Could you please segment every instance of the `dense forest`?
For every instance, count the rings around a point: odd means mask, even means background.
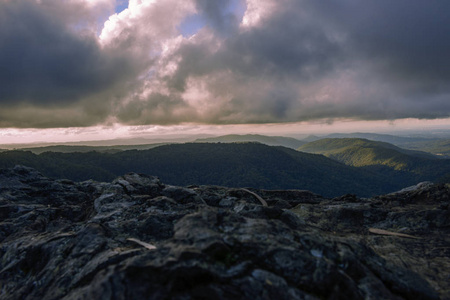
[[[439,156],[424,152],[403,149],[388,143],[356,138],[329,138],[312,142],[299,147],[298,150],[310,153],[321,154],[350,166],[373,170],[391,177],[395,176],[400,171],[405,173],[412,178],[435,181],[448,181],[450,170],[450,160]]]
[[[69,153],[47,152],[38,155],[28,151],[8,151],[0,153],[0,168],[10,167],[20,164],[35,168],[47,176],[55,178],[65,178],[77,181],[89,180],[108,181],[127,172],[135,172],[158,176],[164,183],[178,185],[219,185],[233,187],[249,187],[269,189],[305,189],[329,197],[339,196],[348,193],[353,193],[363,197],[392,192],[407,186],[426,180],[434,181],[445,180],[450,172],[450,160],[439,160],[439,165],[435,165],[434,160],[425,160],[413,170],[387,168],[381,165],[359,168],[347,165],[322,155],[305,153],[283,147],[274,147],[256,143],[190,143],[165,145],[146,150],[131,150],[114,153],[103,153],[94,151],[83,153],[79,152]],[[437,166],[441,171],[435,172]]]

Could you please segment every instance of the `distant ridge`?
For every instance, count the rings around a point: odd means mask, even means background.
[[[134,150],[103,152],[96,151],[63,153],[59,152],[45,152],[38,155],[28,151],[6,151],[0,153],[0,169],[23,165],[35,168],[47,176],[54,178],[65,178],[77,181],[92,179],[98,181],[109,181],[122,174],[130,172],[156,175],[169,184],[178,185],[216,185],[232,187],[249,187],[267,189],[295,189],[308,190],[329,197],[351,193],[363,197],[368,197],[378,194],[386,194],[423,181],[442,182],[450,182],[450,160],[436,158],[428,154],[412,152],[384,143],[358,139],[344,139],[331,142],[317,141],[299,148],[304,151],[319,152],[318,149],[312,149],[312,145],[326,144],[328,149],[322,149],[321,155],[301,152],[283,146],[270,146],[253,142],[225,143],[194,143],[165,145],[146,150]]]
[[[258,142],[266,145],[273,146],[281,146],[289,148],[296,149],[302,145],[306,143],[306,142],[294,138],[279,136],[270,136],[254,134],[239,135],[235,134],[229,134],[231,135],[226,135],[215,137],[197,139],[193,142],[200,143],[222,143],[245,142]]]
[[[335,133],[327,135],[321,138],[355,138],[366,139],[376,141],[384,142],[392,144],[399,146],[411,143],[422,142],[428,142],[436,139],[437,138],[414,137],[408,137],[391,135],[387,134],[369,133],[356,132],[354,133]]]
[[[302,141],[306,143],[311,142],[322,139],[323,138],[315,135],[310,135],[308,136],[307,137],[302,139]]]
[[[202,135],[173,136],[161,137],[147,137],[149,138],[142,137],[120,138],[101,140],[86,140],[66,142],[38,142],[14,144],[0,144],[0,148],[9,150],[22,149],[33,149],[45,147],[64,146],[96,147],[112,148],[132,146],[136,149],[137,148],[133,146],[160,144],[180,143],[191,142],[198,138],[208,137],[209,135],[200,134]]]
[[[440,140],[424,141],[419,141],[414,143],[406,144],[403,146],[409,149],[419,150],[424,151],[431,153],[432,153],[441,157],[450,159],[450,139],[438,139]]]
[[[155,143],[153,144],[148,144],[126,145],[97,146],[77,145],[57,145],[38,147],[22,148],[19,150],[26,151],[30,151],[36,154],[40,154],[46,152],[54,152],[67,153],[82,152],[84,153],[94,151],[105,153],[114,153],[122,151],[131,150],[146,150],[163,145],[167,144],[169,143]]]

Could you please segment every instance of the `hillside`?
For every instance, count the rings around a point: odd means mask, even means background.
[[[384,172],[401,171],[407,172],[414,174],[423,179],[441,181],[447,179],[450,173],[450,160],[444,159],[439,159],[435,156],[422,152],[402,149],[388,143],[352,138],[344,138],[342,139],[324,139],[306,144],[298,148],[299,151],[318,154],[321,154],[350,166],[363,167]]]
[[[441,157],[446,158],[450,158],[450,139],[438,139],[440,140],[424,141],[420,141],[408,143],[407,143],[402,146],[408,149],[417,150],[418,150],[427,152],[432,153]]]
[[[90,179],[101,181],[108,181],[121,174],[132,171],[157,176],[169,184],[182,185],[201,185],[205,184],[235,187],[249,187],[271,189],[304,189],[330,197],[350,193],[366,196],[391,192],[418,182],[414,175],[401,171],[395,173],[395,179],[382,174],[345,165],[320,155],[304,153],[283,147],[272,147],[257,143],[219,144],[207,144],[192,143],[167,145],[141,151],[133,150],[116,153],[101,153],[97,152],[79,153],[60,153],[48,152],[37,155],[30,152],[14,151],[0,153],[0,168],[11,167],[18,164],[30,166],[53,178],[66,178],[78,181]]]
[[[301,141],[311,142],[323,139],[339,139],[352,138],[365,139],[382,142],[389,143],[404,149],[414,150],[431,153],[446,158],[450,158],[450,139],[448,139],[448,134],[440,137],[407,137],[384,134],[366,133],[350,133],[346,134],[340,133],[335,133],[323,137],[309,136]]]
[[[271,146],[281,146],[289,148],[296,149],[306,142],[294,138],[279,136],[269,136],[253,134],[241,135],[231,134],[233,135],[227,135],[215,137],[205,138],[195,140],[194,142],[203,143],[221,143],[244,142],[257,142]]]
[[[296,149],[299,151],[324,155],[342,162],[348,165],[357,166],[363,166],[375,164],[382,164],[391,166],[399,169],[414,158],[437,159],[435,156],[425,152],[403,149],[388,143],[358,138],[327,138],[311,142],[301,146]]]

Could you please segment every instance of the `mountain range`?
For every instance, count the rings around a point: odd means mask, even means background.
[[[0,153],[0,168],[7,168],[18,164],[33,167],[47,176],[55,178],[65,178],[77,181],[92,179],[99,181],[109,181],[121,174],[131,171],[158,176],[167,183],[177,185],[217,185],[233,187],[249,187],[271,189],[295,189],[308,190],[329,197],[350,193],[365,197],[391,192],[422,181],[441,181],[448,177],[450,160],[431,159],[412,156],[389,149],[391,154],[400,155],[401,159],[396,157],[396,165],[383,164],[361,165],[347,161],[339,161],[334,157],[330,158],[320,154],[310,154],[279,146],[269,146],[258,143],[189,143],[164,145],[146,150],[130,150],[113,153],[102,153],[97,151],[68,153],[50,152],[35,154],[29,151],[8,151]],[[404,163],[408,167],[397,167]]]
[[[237,135],[237,134],[203,138],[198,139],[193,142],[223,143],[238,142],[257,142],[272,146],[282,146],[294,149],[296,149],[308,143],[326,139],[352,139],[350,138],[363,139],[387,143],[391,144],[403,149],[413,150],[431,153],[446,158],[450,158],[450,139],[441,137],[405,136],[398,136],[386,134],[368,133],[363,133],[357,132],[355,133],[335,133],[323,136],[310,135],[302,139],[298,139],[290,137],[276,136],[270,136],[254,134]]]
[[[56,152],[67,153],[82,152],[82,153],[95,151],[105,153],[115,153],[128,150],[146,150],[163,145],[171,143],[152,143],[150,144],[143,144],[121,145],[102,146],[84,145],[52,145],[37,147],[30,147],[20,148],[21,151],[29,151],[36,154],[40,154],[46,152]]]
[[[221,136],[197,139],[193,142],[202,143],[222,143],[245,142],[257,142],[271,146],[283,146],[289,148],[296,149],[307,142],[293,138],[289,137],[277,136],[270,136],[254,134],[239,135],[235,134]]]

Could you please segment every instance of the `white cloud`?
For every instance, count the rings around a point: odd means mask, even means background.
[[[74,1],[79,1],[84,2],[90,7],[103,7],[114,8],[116,4],[116,0],[71,0]]]
[[[246,0],[246,6],[247,8],[244,15],[241,26],[245,28],[246,27],[250,27],[257,26],[272,14],[277,8],[277,6],[283,5],[283,1],[269,0]]]
[[[142,48],[149,52],[154,51],[155,48],[161,49],[162,43],[167,39],[172,38],[178,35],[177,25],[188,15],[195,12],[195,8],[192,1],[183,1],[169,0],[165,1],[159,0],[130,0],[128,8],[117,14],[110,16],[109,20],[105,22],[103,31],[100,36],[100,40],[103,45],[116,44],[122,47],[131,47]]]

